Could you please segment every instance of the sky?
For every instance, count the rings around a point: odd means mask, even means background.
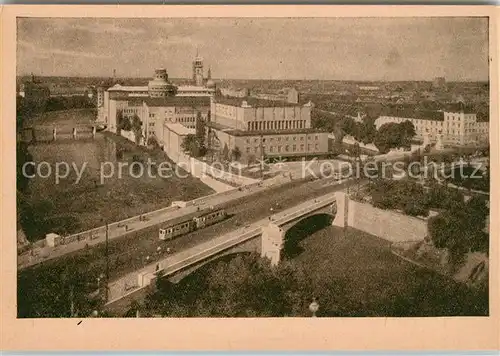
[[[112,76],[114,68],[118,77],[152,77],[155,68],[165,67],[172,78],[188,78],[192,76],[192,61],[198,50],[205,62],[205,72],[210,65],[214,79],[313,79],[336,80],[429,80],[442,75],[448,81],[465,81],[488,80],[488,18],[435,17],[435,18],[187,18],[138,19],[90,18],[17,18],[17,75],[31,74],[47,76]]]

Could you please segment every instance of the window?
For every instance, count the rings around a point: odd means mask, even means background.
[[[257,143],[258,141],[258,139],[256,137],[254,140],[254,143]]]
[[[246,139],[246,143],[250,143],[250,139]]]
[[[285,138],[285,141],[288,141],[289,139],[289,137],[287,135]]]
[[[303,151],[304,151],[304,144],[301,144],[300,146],[300,150]]]
[[[295,143],[292,147],[292,149],[294,152],[298,149],[296,149],[296,146]]]
[[[293,136],[293,140],[296,141],[297,137],[295,136]]]
[[[317,144],[315,144],[315,150],[318,150],[319,149],[319,145]]]
[[[304,141],[304,137],[302,135],[300,138],[300,141]],[[303,145],[302,144],[302,146],[303,146]]]
[[[271,146],[269,148],[269,152],[273,152],[274,148],[275,147]]]
[[[289,150],[289,145],[286,145],[285,147],[285,151],[288,152]]]
[[[307,147],[308,147],[308,151],[312,150],[311,149],[311,144],[308,144]]]
[[[262,142],[266,142],[266,138],[264,138],[263,137]]]
[[[315,137],[315,140],[318,140],[319,138],[317,134]]]
[[[278,152],[282,152],[281,151],[282,146],[278,146]]]
[[[258,147],[256,147],[258,146],[254,147],[254,152],[258,152]]]
[[[246,152],[249,153],[250,153],[250,147],[246,147]]]

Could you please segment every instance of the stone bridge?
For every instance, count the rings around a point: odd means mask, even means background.
[[[44,143],[56,141],[62,141],[88,139],[94,139],[97,131],[100,131],[102,125],[93,125],[78,124],[70,126],[64,126],[37,125],[23,128],[20,133],[20,141],[31,144]]]
[[[286,241],[287,233],[293,227],[311,216],[327,214],[333,217],[336,211],[335,204],[336,194],[332,193],[316,199],[309,200],[299,205],[268,217],[252,224],[218,237],[210,241],[199,244],[189,249],[168,257],[156,263],[147,266],[138,271],[129,274],[115,281],[109,285],[109,301],[104,308],[115,313],[123,312],[133,300],[138,300],[144,297],[149,291],[154,290],[158,278],[167,278],[174,283],[178,283],[185,277],[217,259],[232,254],[253,252],[270,259],[273,265],[278,264],[282,255],[282,251]]]

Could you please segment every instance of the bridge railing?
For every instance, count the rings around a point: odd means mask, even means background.
[[[243,232],[242,234],[192,255],[182,260],[169,265],[168,262],[173,257],[168,257],[158,262],[151,264],[136,272],[123,277],[113,282],[109,286],[110,300],[107,304],[113,303],[141,289],[148,287],[148,285],[139,286],[137,281],[140,274],[145,273],[157,273],[163,276],[168,276],[191,266],[208,258],[216,254],[224,251],[249,239],[261,234],[261,228],[256,228],[249,231]],[[157,271],[156,266],[159,267]]]
[[[336,201],[334,196],[332,197],[324,198],[321,200],[312,204],[312,205],[304,207],[290,214],[284,216],[274,221],[276,225],[282,225],[301,216],[305,213],[319,209],[331,204]]]

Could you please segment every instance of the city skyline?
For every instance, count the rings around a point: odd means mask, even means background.
[[[245,18],[207,19],[132,19],[18,18],[18,32],[17,75],[26,75],[32,72],[43,76],[111,76],[116,67],[118,77],[150,77],[155,67],[165,67],[172,78],[190,78],[191,63],[198,49],[205,62],[205,72],[211,66],[213,77],[219,79],[259,79],[385,81],[430,80],[441,75],[448,81],[487,81],[489,76],[488,61],[488,18],[451,18],[351,18],[259,19]]]

